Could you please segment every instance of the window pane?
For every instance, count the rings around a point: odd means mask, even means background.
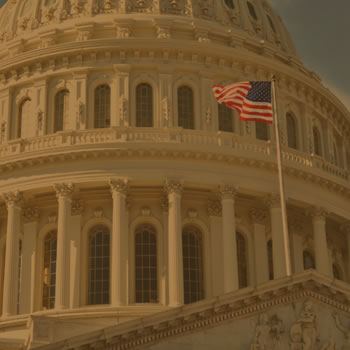
[[[233,122],[234,124],[233,115],[233,111],[232,109],[227,107],[223,102],[222,104],[218,104],[219,126],[220,131],[232,132],[234,131]]]
[[[153,92],[152,88],[149,84],[145,83],[140,83],[136,88],[136,126],[141,127],[153,127]]]
[[[136,302],[145,303],[154,302],[158,302],[157,272],[157,243],[156,232],[152,225],[145,224],[138,227],[135,233],[135,270]]]
[[[42,301],[44,309],[50,309],[54,307],[55,299],[56,270],[57,240],[57,231],[50,231],[46,236],[44,242],[44,262],[43,285],[43,299]]]
[[[193,92],[191,88],[187,86],[183,86],[178,88],[178,125],[186,129],[194,129],[194,109]]]
[[[261,122],[257,122],[255,123],[256,127],[256,138],[260,140],[265,140],[266,142],[269,138],[268,133],[268,125],[265,123]]]
[[[106,128],[110,126],[110,96],[111,94],[109,85],[101,85],[96,88],[95,91],[94,115],[94,128]]]
[[[246,248],[246,244],[245,239],[242,234],[241,234],[237,232],[236,235],[237,254],[238,264],[239,289],[240,288],[242,288],[247,287],[248,283],[247,272],[247,263]]]
[[[202,247],[202,236],[200,231],[195,227],[189,226],[184,228],[182,236],[183,242],[183,265],[184,287],[184,300],[185,304],[186,304],[198,301],[202,299],[204,294],[203,287]]]
[[[67,111],[68,105],[67,107],[69,93],[67,90],[63,90],[59,92],[58,92],[55,97],[54,116],[54,132],[61,131],[63,130],[64,122],[65,111]]]
[[[110,271],[110,261],[109,230],[103,226],[96,226],[89,232],[89,255],[88,259],[89,263],[88,282],[88,304],[93,305],[105,303],[109,303],[109,293]]]

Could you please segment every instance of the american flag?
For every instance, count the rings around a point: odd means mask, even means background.
[[[216,85],[212,86],[215,97],[220,104],[224,102],[227,107],[235,109],[239,112],[239,117],[241,120],[252,121],[258,121],[268,123],[272,123],[273,119],[272,106],[271,99],[272,101],[272,84],[268,81],[247,81],[245,82],[241,82],[226,86]]]

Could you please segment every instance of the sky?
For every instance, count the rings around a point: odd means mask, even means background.
[[[308,68],[318,74],[321,78],[325,86],[329,88],[347,107],[350,111],[350,0],[269,0],[271,4],[284,21],[293,39],[300,58]]]

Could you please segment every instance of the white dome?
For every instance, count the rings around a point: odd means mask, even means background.
[[[208,36],[220,36],[233,45],[240,35],[242,40],[252,40],[256,42],[266,41],[266,45],[275,47],[289,55],[296,55],[295,48],[285,27],[280,18],[271,8],[266,1],[248,0],[225,0],[221,1],[207,0],[103,0],[25,0],[19,1],[11,0],[0,10],[0,40],[5,44],[20,37],[23,41],[24,50],[32,50],[36,46],[28,43],[36,37],[42,37],[45,32],[56,30],[61,39],[70,36],[70,40],[75,40],[77,32],[72,37],[72,29],[79,28],[79,25],[88,22],[101,28],[119,29],[120,25],[119,21],[138,20],[154,20],[155,24],[164,25],[171,33],[171,28],[181,24],[184,28],[188,27],[194,30],[207,26]],[[107,31],[103,37],[110,38],[114,36],[111,31]],[[137,14],[147,14],[147,19],[143,17],[138,17]],[[96,38],[101,36],[91,35],[90,39]],[[164,38],[164,33],[159,35]],[[208,21],[212,22],[209,26]]]

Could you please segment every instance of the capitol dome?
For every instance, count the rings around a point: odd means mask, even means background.
[[[300,60],[290,36],[281,19],[265,0],[8,0],[0,10],[0,293],[0,349],[150,349],[195,349],[188,345],[200,342],[191,332],[213,337],[217,350],[226,350],[228,345],[255,350],[275,349],[277,343],[284,349],[316,350],[316,327],[323,345],[333,336],[338,345],[344,341],[341,324],[350,317],[348,302],[350,295],[350,113],[344,106]],[[270,80],[272,75],[276,76],[292,272],[290,277],[286,263],[277,175],[276,144],[272,126],[264,123],[240,121],[236,112],[216,102],[211,87],[215,84],[229,84],[241,81]],[[258,334],[263,327],[270,327],[265,338]],[[171,337],[177,337],[179,344],[170,347]],[[312,325],[304,332],[308,316]],[[315,324],[316,315],[322,322]]]

